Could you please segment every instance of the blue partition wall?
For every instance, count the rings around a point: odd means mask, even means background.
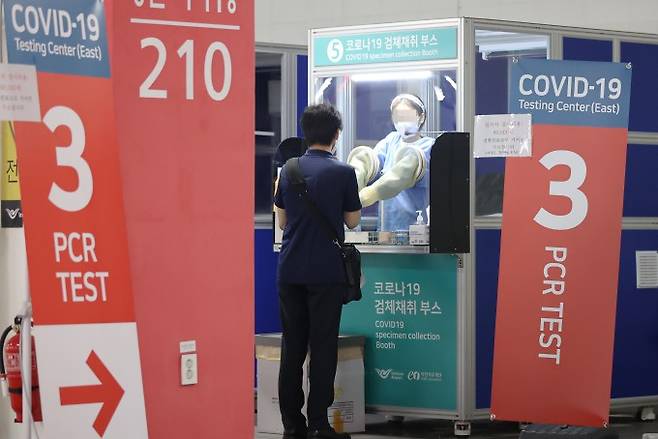
[[[273,251],[273,238],[271,229],[257,229],[255,232],[255,303],[256,307],[255,316],[255,331],[257,334],[275,332],[280,332],[281,326],[278,311],[278,292],[276,286],[276,270],[278,258],[278,254]]]
[[[489,408],[492,382],[493,357],[498,278],[500,241],[500,230],[477,230],[476,235],[476,315],[475,329],[476,333],[476,408]]]
[[[647,289],[637,290],[636,285],[636,275],[635,252],[639,250],[658,250],[658,230],[625,230],[622,235],[617,314],[612,393],[614,398],[658,395],[658,374],[655,369],[658,364],[658,289]]]
[[[613,46],[611,40],[596,40],[576,38],[567,38],[563,38],[563,60],[570,60],[593,61],[609,62],[613,60]]]
[[[632,144],[628,146],[624,206],[624,217],[658,217],[658,145],[634,145]]]
[[[656,78],[658,71],[658,44],[645,44],[626,42],[621,42],[621,62],[631,62],[633,71],[632,78],[631,104],[629,126],[629,131],[648,132],[658,132],[658,118],[656,114],[656,102],[658,102],[658,82]]]

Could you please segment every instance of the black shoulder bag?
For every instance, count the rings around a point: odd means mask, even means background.
[[[346,244],[340,240],[334,228],[326,218],[322,214],[308,195],[307,186],[300,168],[299,158],[292,158],[286,162],[285,167],[290,183],[299,196],[304,202],[309,213],[314,216],[328,237],[336,246],[340,253],[345,268],[346,276],[346,289],[343,298],[343,304],[361,300],[362,296],[361,287],[361,256],[359,251],[353,244]]]

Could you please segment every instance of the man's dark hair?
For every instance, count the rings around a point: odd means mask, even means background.
[[[319,104],[307,107],[302,115],[300,123],[306,141],[308,145],[318,145],[327,146],[331,145],[338,131],[343,129],[341,115],[333,106],[325,104]]]

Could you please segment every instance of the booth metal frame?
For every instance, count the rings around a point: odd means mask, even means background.
[[[297,113],[297,70],[298,56],[306,56],[306,47],[290,45],[256,43],[255,48],[256,57],[261,54],[266,55],[275,55],[280,56],[281,80],[281,123],[280,125],[281,139],[283,139],[297,135],[298,128]],[[272,229],[272,214],[256,213],[254,219],[255,229]],[[274,132],[259,131],[255,129],[255,136],[269,137],[274,135]]]
[[[456,68],[459,86],[457,93],[457,131],[473,132],[475,112],[475,59],[477,55],[475,45],[475,29],[540,35],[549,37],[548,59],[563,60],[563,37],[612,41],[612,61],[621,62],[621,42],[658,44],[658,35],[600,30],[475,18],[459,18],[320,29],[309,31],[309,54],[313,54],[314,37],[355,33],[396,31],[427,27],[458,27],[458,56],[456,60],[347,66],[313,67],[312,55],[309,59],[309,102],[315,102],[313,79],[318,76],[328,76],[358,72],[386,72],[425,68]],[[501,217],[475,217],[475,162],[473,158],[471,144],[470,183],[470,217],[471,253],[457,255],[458,298],[457,361],[458,372],[457,411],[448,411],[382,406],[367,406],[370,411],[393,416],[415,416],[462,421],[469,421],[490,418],[489,409],[476,408],[476,265],[476,234],[478,230],[501,229]],[[612,410],[629,410],[658,405],[658,395],[649,395],[641,397],[612,399]],[[632,217],[623,219],[622,230],[658,230],[658,217]],[[658,132],[628,132],[628,144],[658,145]],[[363,246],[362,251],[392,253],[427,253],[427,248]]]

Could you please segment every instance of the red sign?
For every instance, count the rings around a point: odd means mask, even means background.
[[[97,0],[53,3],[49,0],[11,0],[4,4],[8,27],[16,42],[9,51],[10,61],[19,62],[27,56],[36,64],[42,121],[38,123],[16,123],[16,142],[23,200],[30,291],[33,308],[35,341],[44,421],[39,436],[45,439],[101,437],[105,439],[131,438],[144,439],[148,437],[126,232],[115,115],[113,81],[111,74],[104,2]],[[59,33],[46,26],[29,27],[29,11],[56,12],[63,19]],[[94,373],[101,383],[90,385],[85,377]],[[91,408],[85,406],[101,403],[97,413]]]
[[[510,113],[531,112],[533,120],[533,157],[507,159],[506,164],[491,411],[496,419],[560,425],[565,424],[601,427],[607,424],[609,413],[620,247],[630,90],[630,69],[624,64],[529,59],[510,63]]]
[[[528,421],[546,423],[602,426],[608,418],[619,256],[622,198],[626,152],[626,132],[622,129],[536,125],[533,130],[533,158],[507,159],[496,335],[492,411],[499,419]],[[534,219],[543,220],[539,212],[572,213],[574,220],[579,220],[579,194],[587,194],[587,215],[578,226],[569,230],[549,229]],[[567,180],[574,184],[563,188],[573,194],[573,202],[566,196],[550,196],[550,186]],[[587,176],[582,179],[586,166]]]
[[[202,1],[142,0],[136,1],[107,2],[115,22],[112,65],[117,105],[117,117],[131,262],[134,275],[135,309],[140,344],[149,430],[151,437],[245,438],[253,436],[253,395],[254,277],[253,273],[254,157],[254,0],[220,0]],[[180,376],[179,341],[196,340],[200,383],[183,388],[175,377]]]
[[[113,106],[112,84],[109,79],[39,73],[39,83],[43,120],[41,124],[16,123],[17,142],[21,173],[24,177],[21,186],[26,217],[25,225],[31,290],[35,324],[117,323],[134,321],[133,301],[128,258]]]

